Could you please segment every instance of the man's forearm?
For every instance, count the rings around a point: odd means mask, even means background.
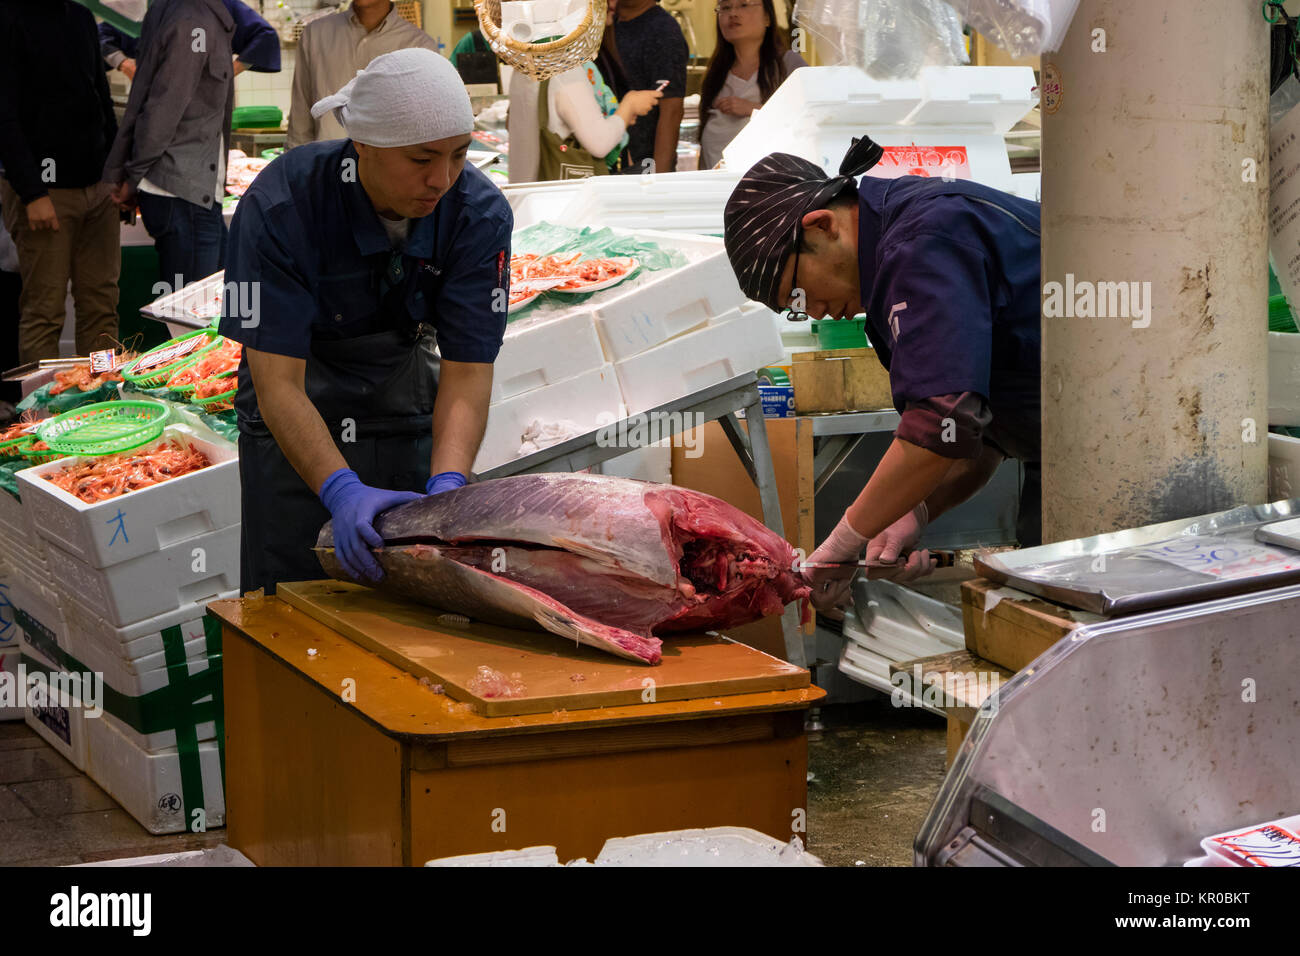
[[[966,501],[986,485],[1005,457],[991,446],[985,445],[979,457],[972,459],[963,459],[956,461],[942,482],[926,499],[928,513],[930,520]]]
[[[684,114],[684,105],[681,99],[660,101],[660,110],[657,122],[654,151],[655,172],[673,172],[676,167],[676,154],[682,118]]]
[[[470,473],[486,428],[492,380],[492,366],[488,364],[454,363],[442,360],[439,386],[433,417],[433,452],[431,458],[431,475],[452,471],[466,475]]]
[[[861,535],[868,538],[875,536],[930,496],[945,478],[955,461],[903,440],[895,438],[865,487],[846,512],[850,525]]]
[[[264,382],[257,385],[258,403],[267,426],[292,466],[314,492],[318,493],[326,478],[339,469],[348,467],[321,416],[304,391],[290,383]]]

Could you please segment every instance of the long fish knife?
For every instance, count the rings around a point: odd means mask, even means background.
[[[813,562],[805,561],[800,563],[800,569],[822,570],[851,569],[863,568],[875,570],[884,570],[895,571],[901,569],[906,563],[906,558],[901,558],[896,562],[892,563],[870,562],[863,560],[852,562]],[[933,569],[948,568],[956,565],[957,557],[957,552],[948,550],[932,550],[929,555],[933,561]]]

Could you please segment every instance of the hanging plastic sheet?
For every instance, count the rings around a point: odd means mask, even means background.
[[[960,19],[955,10],[942,0],[798,0],[794,15],[796,24],[816,39],[825,65],[850,65],[860,67],[877,80],[914,78],[923,66],[951,66],[967,62]]]
[[[1030,57],[1059,49],[1078,4],[1078,0],[947,0],[965,23],[1016,58]]]

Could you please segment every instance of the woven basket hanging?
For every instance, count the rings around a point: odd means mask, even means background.
[[[538,44],[522,42],[504,34],[501,29],[501,0],[475,0],[475,10],[485,38],[500,61],[508,66],[538,81],[546,80],[595,58],[599,50],[604,30],[607,0],[590,0],[583,20],[570,34],[552,42]]]

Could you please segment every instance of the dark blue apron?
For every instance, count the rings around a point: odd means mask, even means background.
[[[370,487],[425,492],[432,450],[432,413],[437,390],[438,364],[434,331],[424,324],[413,325],[404,304],[408,284],[418,282],[425,302],[434,301],[441,275],[420,265],[407,271],[406,281],[383,297],[380,316],[387,330],[362,336],[336,340],[313,339],[306,365],[305,391],[326,424],[348,466]],[[292,467],[262,419],[245,365],[240,368],[240,472],[242,488],[241,592],[262,588],[270,595],[278,582],[325,578],[313,549],[321,527],[331,516],[316,494]],[[345,433],[345,420],[355,423]]]

